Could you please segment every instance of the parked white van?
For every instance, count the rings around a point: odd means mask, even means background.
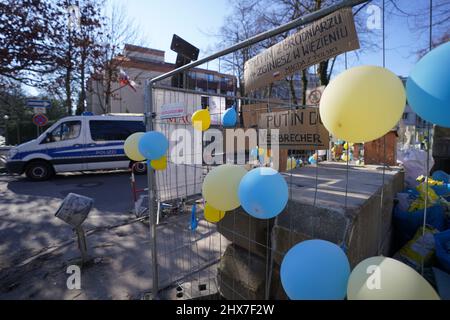
[[[25,173],[28,178],[35,181],[49,180],[55,173],[64,172],[130,168],[132,163],[124,153],[124,140],[130,135],[136,132],[145,132],[144,120],[143,116],[113,115],[102,115],[100,116],[70,116],[59,120],[36,139],[22,144],[11,149],[8,156],[6,166],[10,173],[21,174]],[[146,170],[145,164],[135,165],[135,171],[143,174]]]

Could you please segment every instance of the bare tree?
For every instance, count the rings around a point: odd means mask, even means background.
[[[218,48],[221,49],[242,41],[251,37],[267,29],[267,25],[260,14],[261,10],[261,2],[256,0],[232,0],[231,5],[233,9],[231,14],[225,18],[223,25],[215,36],[219,39]],[[237,77],[239,82],[238,85],[241,96],[245,95],[244,90],[243,79],[245,62],[258,53],[261,48],[270,46],[266,42],[244,48],[234,53],[226,56],[221,61],[223,62],[222,66],[226,71],[234,73]]]
[[[140,27],[127,16],[126,6],[122,3],[114,2],[111,7],[109,12],[105,14],[106,18],[106,22],[104,26],[102,41],[102,49],[96,63],[96,71],[91,80],[90,92],[94,95],[97,102],[104,113],[111,112],[111,101],[114,95],[114,83],[117,82],[119,70],[127,59],[122,55],[125,44],[131,44],[144,45],[146,42]]]
[[[225,19],[223,26],[217,36],[220,40],[219,48],[223,48],[244,40],[256,34],[279,26],[310,13],[339,2],[339,0],[284,0],[256,1],[246,0],[244,1],[232,1],[233,12]],[[229,70],[236,70],[238,78],[240,81],[240,94],[244,94],[242,81],[244,65],[246,61],[261,51],[286,38],[294,32],[301,28],[289,31],[250,47],[242,49],[233,56],[229,56],[224,59]],[[298,104],[299,97],[297,97],[297,80],[301,80],[302,103],[306,104],[306,90],[308,87],[308,80],[309,68],[301,71],[300,77],[294,75],[286,77],[287,86],[291,96],[291,100],[294,104]],[[330,80],[333,69],[335,65],[336,57],[320,62],[315,69],[322,85],[327,85]],[[359,30],[361,46],[367,49],[371,49],[376,45],[372,39],[370,41],[371,31],[365,28],[365,19],[355,19]],[[265,94],[271,97],[274,86],[275,85],[271,84]],[[362,6],[355,10],[354,15],[358,14],[364,6]]]
[[[404,18],[407,23],[411,32],[416,32],[420,37],[425,35],[428,39],[431,35],[431,41],[417,42],[423,45],[421,47],[412,49],[411,54],[421,57],[429,51],[430,46],[433,48],[450,40],[450,2],[447,0],[434,0],[431,2],[428,0],[423,0],[417,3],[413,8],[401,6],[398,1],[388,0],[386,10],[388,16]],[[430,3],[433,6],[430,8]]]
[[[50,73],[55,70],[54,52],[54,44],[59,38],[58,32],[53,23],[57,16],[50,1],[36,0],[24,0],[19,2],[14,0],[2,0],[0,3],[0,82],[2,85],[11,84],[18,82],[30,85],[40,86],[42,75]]]

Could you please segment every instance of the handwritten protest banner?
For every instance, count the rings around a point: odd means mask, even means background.
[[[284,78],[289,75],[325,60],[338,55],[344,52],[354,50],[359,48],[359,43],[355,27],[352,11],[349,7],[337,11],[307,26],[261,53],[246,62],[244,68],[244,83],[246,92],[263,87],[273,82]]]
[[[295,110],[289,110],[278,112],[266,113],[259,115],[258,129],[267,129],[267,143],[270,144],[278,142],[280,148],[284,149],[301,150],[324,150],[329,148],[329,133],[321,122],[318,108],[311,107]],[[271,132],[271,129],[279,129],[277,134]]]

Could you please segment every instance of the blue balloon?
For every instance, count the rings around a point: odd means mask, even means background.
[[[270,219],[282,212],[286,205],[288,200],[288,187],[286,182],[282,175],[272,168],[264,167],[259,167],[248,172],[241,180],[238,190],[239,199],[244,210],[252,216],[259,219]]]
[[[234,107],[232,107],[227,110],[226,110],[222,116],[222,125],[225,127],[233,127],[236,125],[237,121],[237,113]]]
[[[445,127],[450,127],[450,41],[434,49],[425,55],[414,67],[406,83],[407,100],[412,109],[422,118],[434,124]]]
[[[437,170],[432,174],[432,178],[437,181],[443,181],[443,182],[448,184],[450,181],[450,175],[445,172],[441,170]]]
[[[317,164],[317,160],[313,157],[315,156],[310,156],[308,160],[309,163],[312,164]]]
[[[308,240],[297,244],[289,250],[284,257],[281,265],[280,274],[282,285],[289,298],[293,300],[341,300],[345,298],[347,289],[347,285],[350,273],[350,265],[347,257],[342,249],[335,244],[324,240]]]
[[[165,155],[169,146],[169,143],[166,137],[162,133],[154,131],[147,132],[140,138],[138,146],[139,151],[146,159],[151,160],[155,160],[159,159]]]

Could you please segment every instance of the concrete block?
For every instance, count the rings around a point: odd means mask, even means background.
[[[248,214],[247,214],[241,207],[231,212],[227,212],[225,216],[217,225],[217,230],[228,240],[260,257],[265,258],[268,248],[270,249],[270,231],[274,223],[274,219],[264,220],[254,218]]]
[[[309,239],[324,239],[345,247],[352,267],[367,257],[379,254],[389,255],[392,235],[392,212],[394,195],[403,189],[404,174],[399,168],[384,171],[378,166],[350,167],[348,171],[344,163],[330,163],[324,162],[317,167],[309,166],[295,169],[283,174],[288,184],[290,193],[287,207],[275,220],[260,220],[251,217],[240,208],[228,214],[217,226],[219,232],[234,244],[227,248],[218,271],[219,284],[222,295],[228,299],[234,298],[263,299],[264,295],[267,267],[267,252],[272,253],[269,257],[273,266],[270,297],[278,299],[286,298],[279,279],[279,267],[286,252],[296,243]],[[271,251],[268,251],[267,242]]]
[[[221,259],[218,269],[218,273],[217,277],[219,290],[220,294],[228,300],[260,300],[265,299],[265,290],[267,268],[266,265],[266,260],[247,251],[234,244],[230,244],[225,251]]]

